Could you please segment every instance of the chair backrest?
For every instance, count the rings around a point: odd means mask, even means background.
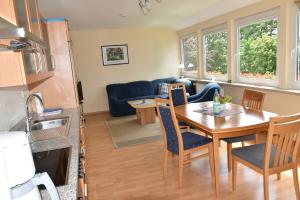
[[[265,96],[265,93],[260,92],[246,89],[244,91],[242,102],[243,107],[245,107],[245,108],[257,111],[262,111],[263,104]]]
[[[174,151],[178,153],[183,151],[183,143],[181,134],[178,123],[176,117],[172,101],[169,99],[163,99],[157,98],[156,101],[156,107],[160,121],[161,126],[163,131],[163,138],[165,147],[170,151]]]
[[[185,84],[186,83],[176,83],[174,84],[170,84],[168,85],[168,89],[169,99],[172,101],[173,105],[174,106],[183,105],[187,103],[186,89]]]
[[[269,164],[271,153],[272,148],[275,149],[273,168],[283,169],[286,165],[291,164],[297,164],[296,160],[300,141],[300,113],[288,116],[276,117],[271,118],[269,127],[269,131],[267,139],[265,159],[264,167],[269,168]]]

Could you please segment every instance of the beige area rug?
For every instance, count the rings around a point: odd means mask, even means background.
[[[114,145],[118,148],[128,146],[145,143],[158,140],[161,140],[162,136],[162,130],[158,118],[156,118],[156,123],[143,125],[139,124],[135,115],[131,115],[133,116],[118,117],[110,118],[106,120]]]

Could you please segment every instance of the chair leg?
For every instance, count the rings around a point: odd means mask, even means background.
[[[228,171],[230,172],[231,171],[232,157],[231,150],[232,152],[232,144],[228,143],[227,144],[227,159]]]
[[[277,180],[280,180],[281,178],[281,172],[277,172]]]
[[[293,174],[294,186],[297,199],[298,200],[300,200],[299,184],[298,180],[298,176],[297,165],[294,169],[293,167]]]
[[[187,154],[187,160],[190,160],[191,158],[191,153]],[[188,164],[190,167],[191,163],[191,162],[189,162]]]
[[[237,172],[237,162],[233,157],[232,160],[232,168],[233,166],[232,173],[232,191],[235,191],[236,190],[236,186]]]
[[[164,151],[163,164],[163,178],[165,178],[167,174],[167,169],[168,155],[168,150],[165,149]]]
[[[214,173],[215,169],[213,168],[215,167],[213,157],[213,148],[212,144],[209,144],[209,150],[208,148],[210,166],[211,174],[211,175],[214,180],[214,175],[215,177]]]
[[[264,172],[263,179],[264,177],[263,183],[264,181],[264,200],[269,200],[269,174]]]
[[[182,186],[183,172],[183,155],[181,154],[179,154],[179,188],[183,187]]]

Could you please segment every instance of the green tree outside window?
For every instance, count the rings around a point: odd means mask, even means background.
[[[214,77],[215,76],[222,76],[226,74],[227,74],[227,51],[228,39],[228,35],[226,31],[222,31],[218,32],[214,32],[204,35],[204,51],[205,55],[204,56],[206,68],[206,73],[210,76]]]

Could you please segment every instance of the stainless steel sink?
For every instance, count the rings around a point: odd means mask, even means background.
[[[67,124],[69,117],[62,117],[60,118],[51,119],[43,120],[38,120],[34,121],[31,127],[32,132],[33,131],[44,130],[56,128],[61,127]]]

